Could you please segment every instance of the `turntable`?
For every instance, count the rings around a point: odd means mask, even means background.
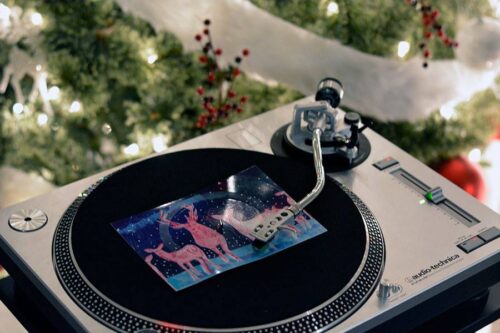
[[[334,79],[325,79],[320,84],[315,100],[308,98],[169,148],[166,154],[157,155],[81,180],[50,193],[0,211],[0,246],[3,261],[19,286],[32,296],[39,308],[59,331],[122,332],[284,332],[365,331],[373,329],[407,330],[415,326],[415,312],[434,301],[435,312],[445,311],[435,304],[444,298],[456,304],[471,297],[498,282],[500,274],[500,216],[362,124],[358,114],[344,112],[337,108],[343,93],[341,83]],[[281,214],[297,215],[304,208],[329,231],[271,257],[224,273],[181,291],[174,291],[156,276],[110,226],[112,222],[186,196],[253,165],[257,166],[297,201],[262,222],[263,228],[274,223]],[[282,230],[275,228],[269,233],[252,230],[256,252]]]

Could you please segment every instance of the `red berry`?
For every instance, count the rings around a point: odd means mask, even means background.
[[[240,99],[240,103],[242,103],[242,104],[247,102],[248,101],[248,97],[246,96],[242,96]]]
[[[206,36],[207,35],[209,34],[209,29],[204,29],[203,32]]]
[[[222,53],[222,49],[218,48],[214,51],[217,56],[221,55]]]
[[[240,75],[240,70],[237,68],[236,67],[233,71],[233,77],[238,77],[236,76]]]
[[[229,98],[233,98],[237,95],[236,94],[235,92],[230,90],[229,92],[228,90],[228,96]]]
[[[202,36],[200,34],[196,34],[198,35],[195,35],[195,40],[197,41],[201,41],[202,40]]]
[[[211,82],[215,81],[215,74],[212,72],[209,73],[207,78],[209,82]]]
[[[439,30],[438,29],[437,34],[439,37],[443,37],[444,35],[444,34],[443,30]]]
[[[227,111],[229,111],[231,109],[231,105],[229,104],[225,104],[224,106],[224,110]]]
[[[208,59],[205,55],[200,55],[199,58],[200,63],[204,64],[207,63]]]
[[[435,20],[436,19],[440,16],[440,14],[438,10],[434,10],[431,14],[431,18]]]
[[[243,57],[244,56],[249,56],[250,51],[248,51],[250,50],[246,48],[242,50]]]
[[[240,113],[244,110],[242,108],[238,107],[236,110],[237,113]]]
[[[196,90],[199,95],[203,96],[205,92],[203,87],[198,87]]]
[[[425,58],[429,58],[431,54],[429,50],[424,50],[423,55]]]
[[[216,107],[215,109],[212,105],[208,110],[208,111],[211,116],[215,116],[217,113]]]
[[[430,31],[426,31],[424,34],[424,38],[426,39],[430,39],[432,37],[432,33]]]

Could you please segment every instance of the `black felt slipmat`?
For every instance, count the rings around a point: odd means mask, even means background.
[[[326,233],[267,258],[223,273],[177,293],[156,275],[111,226],[112,222],[188,195],[253,165],[260,168],[295,199],[300,199],[314,187],[315,177],[313,165],[257,152],[227,149],[201,149],[178,152],[155,157],[132,165],[116,172],[95,189],[83,202],[76,214],[72,224],[72,246],[76,262],[89,282],[109,299],[141,315],[175,324],[209,328],[226,328],[252,326],[274,322],[304,313],[334,296],[351,280],[361,263],[367,241],[364,224],[360,213],[348,195],[334,181],[328,180],[322,193],[306,210],[327,229]]]

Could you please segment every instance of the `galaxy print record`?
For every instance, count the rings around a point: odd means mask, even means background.
[[[323,233],[327,231],[319,222],[305,212],[301,212],[293,221],[283,225],[282,229],[264,249],[257,249],[252,244],[253,238],[250,233],[256,226],[268,216],[293,203],[293,199],[256,166],[253,166],[188,197],[180,199],[112,223],[113,227],[145,262],[176,291],[186,288],[228,270],[268,257]]]

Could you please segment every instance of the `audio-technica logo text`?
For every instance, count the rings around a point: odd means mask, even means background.
[[[449,266],[449,264],[457,262],[460,257],[460,255],[459,254],[456,254],[449,256],[446,258],[437,262],[437,263],[433,264],[426,268],[421,269],[418,273],[413,274],[405,279],[407,283],[413,284],[426,278],[433,273],[441,269],[446,266]]]

